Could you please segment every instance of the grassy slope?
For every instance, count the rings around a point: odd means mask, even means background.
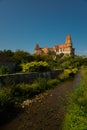
[[[66,115],[65,120],[63,126],[63,130],[87,130],[87,69],[83,70],[82,69],[82,74],[80,87],[79,85],[78,87],[73,94],[70,100],[70,104],[68,108],[68,113]]]

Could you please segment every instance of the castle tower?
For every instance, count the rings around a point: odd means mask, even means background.
[[[65,44],[67,44],[67,47],[72,47],[72,42],[70,34],[69,33],[66,37],[66,41]]]
[[[39,50],[40,49],[39,44],[36,44],[35,50]]]
[[[36,44],[36,46],[34,50],[34,54],[41,54],[42,53],[42,49],[40,48],[39,44]]]

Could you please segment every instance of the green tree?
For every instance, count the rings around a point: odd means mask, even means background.
[[[5,55],[11,57],[14,55],[14,52],[10,50],[4,50],[3,53]]]
[[[32,57],[33,58],[28,52],[21,50],[17,50],[14,54],[13,58],[14,58],[17,63],[27,62],[32,61]]]

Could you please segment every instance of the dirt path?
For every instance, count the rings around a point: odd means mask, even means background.
[[[1,127],[0,126],[0,130],[62,130],[62,124],[64,117],[65,114],[67,110],[68,99],[70,95],[70,94],[74,89],[76,85],[80,82],[80,74],[79,74],[71,81],[66,81],[63,83],[62,83],[57,87],[55,89],[49,90],[44,93],[39,95],[34,99],[33,98],[33,103],[31,103],[25,110],[24,108],[24,112],[20,114],[13,120],[7,124]]]

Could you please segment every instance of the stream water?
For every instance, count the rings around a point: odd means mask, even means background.
[[[74,89],[79,85],[81,76],[80,72],[71,80],[69,80],[62,83],[53,89],[46,91],[46,92],[39,95],[34,98],[32,103],[28,106],[25,108],[24,108],[23,112],[20,113],[14,118],[6,124],[2,125],[0,128],[0,130],[62,130],[62,123],[64,119],[64,117],[67,111],[67,107],[69,98]]]

